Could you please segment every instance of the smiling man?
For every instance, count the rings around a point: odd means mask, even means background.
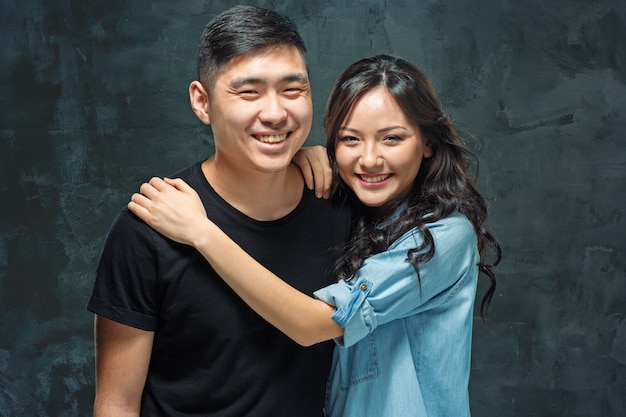
[[[94,416],[275,416],[321,417],[332,346],[327,342],[311,348],[302,348],[251,311],[227,286],[197,251],[159,235],[127,210],[122,210],[110,229],[102,254],[88,309],[96,315],[95,328],[97,385]],[[339,246],[349,237],[349,215],[306,189],[300,170],[290,162],[311,131],[312,101],[303,41],[290,20],[269,10],[239,5],[217,16],[208,24],[201,39],[198,56],[198,80],[191,83],[189,90],[192,109],[202,122],[212,127],[216,154],[173,175],[186,181],[199,193],[209,217],[251,255],[290,284],[308,294],[332,281],[331,276],[320,282],[335,260],[328,249]]]

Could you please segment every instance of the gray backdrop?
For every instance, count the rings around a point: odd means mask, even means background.
[[[491,330],[476,320],[471,385],[471,402],[474,416],[624,416],[626,388],[625,170],[626,88],[626,1],[549,0],[350,1],[346,0],[264,1],[256,3],[287,14],[296,21],[308,45],[316,115],[310,144],[323,143],[320,116],[333,79],[353,60],[376,53],[392,53],[408,58],[429,74],[452,118],[480,142],[481,185],[490,202],[493,223],[504,248],[504,259],[498,270],[499,286],[494,300]],[[236,1],[101,0],[0,0],[0,416],[89,416],[92,410],[94,378],[92,316],[84,309],[103,239],[114,216],[143,181],[154,175],[166,175],[212,154],[211,133],[191,113],[186,89],[195,76],[195,47],[206,21]]]

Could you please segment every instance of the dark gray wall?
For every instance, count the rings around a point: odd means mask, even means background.
[[[309,48],[317,117],[311,143],[322,143],[319,117],[332,81],[344,67],[361,56],[384,52],[402,55],[422,67],[431,77],[453,119],[480,141],[481,185],[491,202],[492,220],[504,249],[490,331],[476,322],[471,387],[474,416],[625,416],[626,384],[625,170],[626,92],[626,2],[571,0],[330,1],[266,1],[257,2],[296,19]],[[53,0],[0,0],[0,416],[90,416],[94,385],[92,317],[84,308],[103,238],[116,212],[143,181],[154,175],[165,175],[211,154],[211,136],[190,111],[186,88],[194,76],[195,47],[206,21],[236,1]]]

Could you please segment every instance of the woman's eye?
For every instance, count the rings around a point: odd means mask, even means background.
[[[356,137],[352,136],[343,136],[338,139],[342,142],[350,143],[351,142],[355,142],[359,140]]]
[[[384,138],[384,140],[388,142],[399,142],[403,140],[401,137],[393,135],[391,135]]]

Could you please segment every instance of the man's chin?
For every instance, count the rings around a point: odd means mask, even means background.
[[[284,160],[280,161],[274,161],[263,163],[257,164],[256,168],[259,172],[267,174],[277,174],[286,171],[292,161],[290,160],[287,161]]]

